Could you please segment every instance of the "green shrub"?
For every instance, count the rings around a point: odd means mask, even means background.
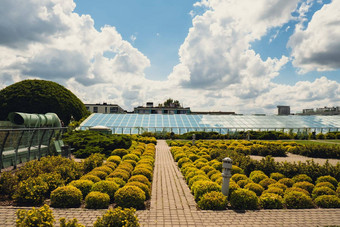
[[[75,187],[71,186],[64,186],[58,188],[51,192],[51,205],[52,207],[63,208],[76,208],[80,206],[83,196],[80,190]]]
[[[230,196],[230,202],[231,206],[235,209],[242,210],[253,210],[258,209],[258,198],[255,193],[255,192],[245,189],[236,189]]]
[[[265,173],[261,170],[255,170],[250,173],[249,178],[253,177],[254,175],[261,174],[265,175]]]
[[[128,154],[124,156],[123,156],[122,160],[124,161],[125,160],[132,160],[136,162],[138,162],[140,159],[137,155],[133,154]]]
[[[104,172],[108,175],[112,173],[113,171],[110,167],[106,166],[99,166],[101,167],[97,167],[93,169],[94,173],[96,171],[100,171]]]
[[[287,188],[287,186],[281,183],[277,183],[279,182],[272,184],[271,183],[268,187],[268,189],[272,187],[274,187],[281,188],[284,192]]]
[[[228,203],[227,199],[228,198],[221,193],[222,192],[212,191],[204,194],[201,198],[198,203],[198,207],[201,209],[206,210],[225,210]]]
[[[310,196],[310,194],[307,190],[297,187],[292,187],[290,188],[286,188],[288,189],[284,192],[287,193],[288,193],[292,191],[296,191],[301,192],[308,196]]]
[[[83,198],[87,196],[86,195],[90,192],[92,187],[95,184],[92,181],[88,180],[76,180],[71,182],[70,181],[69,186],[72,186],[77,188],[82,192]]]
[[[106,166],[113,170],[115,170],[117,166],[117,164],[113,162],[108,162],[108,161],[104,163],[103,166]]]
[[[231,194],[236,190],[240,188],[240,186],[233,181],[230,181],[229,184],[229,194],[228,196],[229,198]]]
[[[256,193],[257,196],[260,196],[264,190],[264,189],[261,185],[254,183],[248,183],[244,188],[252,191]]]
[[[86,227],[83,225],[78,223],[78,220],[75,218],[71,219],[73,220],[66,221],[66,219],[64,218],[60,218],[60,227]]]
[[[129,182],[124,186],[135,186],[143,190],[145,194],[146,200],[150,199],[151,193],[151,192],[148,186],[145,184],[141,182],[135,181],[131,182]]]
[[[292,191],[290,192],[285,194],[284,199],[284,203],[288,209],[303,209],[312,208],[314,207],[313,202],[311,198],[305,194],[301,192],[296,191]]]
[[[151,184],[147,177],[146,177],[143,175],[135,175],[131,177],[130,178],[128,181],[129,182],[137,181],[147,185],[150,189],[151,188]]]
[[[0,193],[1,195],[5,195],[12,196],[15,191],[16,186],[19,184],[18,177],[10,172],[4,172],[0,174]]]
[[[91,171],[95,168],[101,166],[103,163],[104,158],[105,160],[105,155],[103,154],[97,153],[93,153],[95,154],[91,154],[90,156],[83,160],[82,164],[83,166],[84,172],[87,173]]]
[[[267,209],[282,209],[283,207],[283,198],[279,195],[275,193],[263,193],[259,198],[259,203],[262,208]]]
[[[244,170],[241,168],[235,165],[232,165],[231,174],[233,175],[239,173],[240,174],[244,174]]]
[[[119,169],[117,168],[114,172],[109,175],[108,178],[117,178],[115,177],[123,179],[126,182],[130,177],[130,173],[123,169]]]
[[[244,186],[250,183],[255,183],[253,181],[248,178],[244,180],[240,180],[236,183],[242,188],[246,187]]]
[[[178,152],[174,155],[174,159],[176,163],[177,162],[182,158],[186,158],[188,156],[183,152]]]
[[[202,175],[200,174],[195,176],[191,178],[190,177],[188,184],[189,188],[191,188],[194,182],[195,183],[197,181],[199,181],[204,180],[209,181],[209,179],[206,175]]]
[[[218,162],[220,163],[215,163],[211,165],[212,167],[221,172],[222,170],[222,163]]]
[[[97,221],[94,223],[94,227],[140,227],[137,216],[135,214],[136,209],[130,208],[132,209],[126,209],[128,208],[123,209],[120,207],[113,209],[109,209],[102,217],[98,217]]]
[[[334,187],[337,187],[338,183],[338,181],[333,177],[329,175],[325,176],[321,176],[318,178],[317,179],[315,183],[327,182],[331,183]]]
[[[311,183],[313,182],[312,178],[305,174],[300,174],[295,176],[291,179],[296,183],[297,182],[307,182]]]
[[[336,193],[339,198],[340,198],[340,186],[338,186],[337,190],[336,188]]]
[[[269,185],[276,183],[277,181],[272,178],[266,178],[262,180],[259,182],[259,186],[260,185],[265,189],[267,189]]]
[[[127,159],[123,161],[126,162],[130,164],[134,167],[137,165],[137,162],[133,160],[129,159]]]
[[[93,175],[85,175],[81,177],[80,180],[89,180],[93,182],[94,183],[101,181],[102,180],[98,177]]]
[[[119,187],[123,187],[126,183],[122,178],[116,177],[114,177],[110,178],[112,177],[108,177],[107,176],[106,181],[112,181],[116,183]]]
[[[340,208],[340,198],[334,195],[322,195],[318,197],[317,197],[314,201],[317,206],[323,208]]]
[[[148,164],[139,164],[138,162],[138,164],[135,169],[135,170],[140,169],[146,169],[152,172],[153,170],[153,166],[152,166]]]
[[[336,186],[335,188],[334,185],[329,182],[320,182],[316,184],[315,187],[315,188],[318,187],[324,187],[322,186],[328,187],[333,190],[335,191],[336,190]]]
[[[245,180],[249,178],[244,174],[240,174],[238,173],[233,175],[232,175],[231,179],[237,183],[238,183],[239,180]]]
[[[263,180],[267,178],[268,178],[268,176],[264,174],[258,173],[256,174],[254,174],[250,177],[249,177],[253,182],[258,183]]]
[[[267,189],[268,190],[263,191],[262,195],[268,193],[277,194],[281,196],[282,197],[284,196],[284,192],[281,188],[275,187],[271,187]]]
[[[45,204],[45,205],[37,209],[33,207],[32,210],[19,209],[16,213],[17,218],[16,221],[16,226],[23,227],[35,227],[37,226],[52,227],[55,220],[53,216],[52,211],[49,207],[49,206]]]
[[[107,209],[109,205],[110,201],[110,197],[108,194],[97,191],[91,191],[85,198],[85,207],[91,209]]]
[[[38,176],[42,178],[42,180],[46,182],[48,186],[48,189],[46,193],[46,195],[48,198],[51,192],[52,191],[61,186],[64,186],[64,181],[59,173],[50,172],[52,173],[47,173],[41,174]]]
[[[324,186],[320,187],[317,187],[313,189],[312,194],[312,198],[314,199],[318,197],[318,196],[327,195],[336,195],[336,192],[328,187]]]
[[[137,168],[132,172],[132,176],[137,175],[143,175],[148,178],[149,181],[152,181],[153,174],[152,171],[148,170],[149,169],[138,168],[137,170]]]
[[[293,185],[293,187],[298,187],[306,190],[310,193],[312,193],[313,189],[314,189],[314,185],[311,183],[304,181],[300,182],[298,182]]]
[[[117,155],[118,156],[121,158],[124,158],[122,157],[128,154],[128,151],[125,149],[116,149],[112,151],[111,156]]]
[[[99,177],[102,181],[104,179],[109,175],[105,172],[101,171],[94,171],[94,170],[90,172],[86,175],[91,175]]]
[[[132,164],[126,161],[122,161],[118,167],[117,166],[117,170],[124,170],[128,172],[129,173],[131,173],[134,168]]]
[[[181,168],[184,163],[193,162],[189,159],[190,158],[184,157],[180,159],[179,159],[177,163],[178,167]]]
[[[117,165],[119,165],[121,161],[121,157],[117,155],[113,155],[107,158],[107,162],[112,162],[116,164]]]
[[[143,209],[144,207],[144,201],[147,199],[143,190],[135,186],[124,186],[116,191],[115,196],[115,201],[117,205],[118,206],[122,206],[120,207],[127,208],[132,207],[138,209]]]
[[[119,189],[119,185],[112,181],[103,180],[96,183],[92,186],[91,191],[96,191],[108,194],[110,196],[110,200],[112,201],[114,200],[114,196],[115,192]]]
[[[201,181],[196,181],[200,183],[196,184],[193,193],[194,191],[194,197],[197,202],[205,193],[213,191],[221,191],[221,186],[216,183],[209,180],[205,180]]]
[[[209,178],[213,175],[217,173],[220,173],[221,175],[221,172],[213,168],[213,170],[209,171],[207,174],[207,175]],[[204,169],[203,171],[205,172]]]
[[[22,204],[29,204],[38,205],[42,203],[43,202],[48,191],[48,184],[40,177],[35,177],[33,178],[29,178],[26,180],[20,182],[17,189],[13,195],[13,198],[17,203]]]
[[[285,178],[285,176],[283,174],[275,172],[276,173],[271,173],[270,176],[270,178],[275,179],[273,180],[279,181],[281,179]]]
[[[287,186],[288,187],[292,187],[295,182],[291,179],[289,178],[283,178],[279,180],[278,183],[281,183]]]

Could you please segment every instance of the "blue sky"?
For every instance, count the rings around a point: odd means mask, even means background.
[[[147,102],[161,103],[168,98],[178,99],[183,105],[198,111],[233,111],[244,114],[264,113],[275,114],[277,105],[290,105],[292,112],[301,112],[303,108],[312,108],[340,105],[340,10],[339,0],[203,0],[151,0],[147,1],[133,0],[80,0],[49,0],[43,1],[27,0],[22,2],[10,0],[2,0],[0,11],[0,89],[24,79],[38,79],[51,80],[63,85],[72,91],[85,103],[115,103],[128,110],[132,110],[134,106],[143,105]]]

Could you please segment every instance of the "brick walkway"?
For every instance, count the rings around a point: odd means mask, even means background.
[[[321,209],[299,210],[266,210],[238,212],[232,210],[218,211],[203,211],[197,210],[195,201],[178,168],[172,158],[167,145],[165,141],[159,140],[157,146],[155,168],[152,189],[151,205],[150,210],[136,211],[142,226],[195,226],[199,227],[204,226],[325,226],[336,225],[340,226],[340,209]],[[97,217],[102,215],[107,210],[89,210],[78,208],[76,209],[53,209],[53,213],[57,221],[61,217],[65,217],[68,219],[77,218],[79,222],[87,226],[92,226]],[[15,226],[15,211],[19,208],[15,207],[0,207],[0,226]]]

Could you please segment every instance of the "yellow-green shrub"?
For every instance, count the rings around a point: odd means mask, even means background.
[[[107,162],[111,162],[117,164],[115,165],[119,165],[121,161],[121,157],[117,155],[113,155],[107,158]]]
[[[273,184],[277,182],[275,179],[271,178],[266,178],[262,180],[259,182],[259,186],[260,185],[265,189],[267,189],[269,185]]]
[[[197,202],[205,193],[213,191],[221,191],[221,186],[216,183],[209,180],[202,180],[200,181],[196,181],[199,183],[195,184],[195,186],[193,191],[194,193],[194,197]]]
[[[334,195],[322,195],[318,197],[317,197],[314,201],[317,206],[323,208],[340,208],[340,198]]]
[[[304,181],[300,181],[302,182],[298,182],[293,185],[293,187],[298,187],[306,190],[310,193],[312,193],[313,189],[314,189],[314,185],[311,183]]]
[[[288,187],[292,187],[295,182],[291,179],[289,178],[283,178],[279,180],[278,183],[281,183],[287,186]]]
[[[78,188],[71,186],[64,186],[58,188],[51,192],[51,205],[52,207],[63,208],[76,208],[80,206],[83,196],[81,192]]]
[[[305,194],[301,192],[296,191],[292,191],[288,193],[285,193],[284,198],[284,202],[285,206],[289,209],[302,209],[313,208],[314,206],[313,202],[311,198]]]
[[[143,190],[145,194],[146,198],[146,200],[150,199],[151,193],[151,192],[148,186],[145,184],[141,182],[135,181],[131,181],[133,182],[129,182],[124,186],[135,186]]]
[[[228,205],[227,197],[225,196],[220,192],[215,191],[211,191],[204,194],[201,198],[198,203],[198,207],[201,209],[206,210],[222,210],[226,209],[227,203]]]
[[[91,189],[91,191],[96,191],[108,194],[110,196],[110,200],[112,201],[114,200],[114,196],[115,192],[119,189],[119,185],[112,181],[103,180],[103,181],[98,182],[93,185]]]
[[[124,158],[122,157],[128,154],[128,151],[125,149],[116,149],[112,151],[111,156],[117,155],[118,156],[122,158]]]
[[[152,181],[153,174],[152,171],[151,171],[147,169],[141,168],[137,168],[132,172],[132,176],[137,175],[143,175],[147,177],[149,181]]]
[[[29,178],[20,182],[17,189],[13,195],[13,198],[17,203],[22,204],[30,204],[37,205],[41,204],[44,200],[49,188],[48,189],[48,184],[40,177],[36,177],[32,178]]]
[[[81,177],[80,180],[89,180],[93,182],[94,183],[101,181],[102,180],[98,177],[93,175],[85,175]]]
[[[92,170],[95,171],[100,171],[104,172],[108,175],[114,171],[109,167],[107,166],[99,166],[101,167],[97,167]]]
[[[60,227],[85,227],[85,226],[77,222],[79,221],[75,218],[74,218],[71,220],[66,221],[66,219],[64,218],[60,218]]]
[[[238,183],[239,180],[245,180],[249,178],[244,174],[242,174],[236,173],[238,174],[233,174],[231,178],[231,179],[237,183]]]
[[[137,181],[147,185],[150,189],[151,188],[151,184],[147,177],[146,177],[143,175],[135,175],[131,177],[130,178],[128,181],[128,182],[132,182]]]
[[[261,185],[254,183],[248,183],[248,184],[244,186],[244,188],[252,191],[256,193],[257,196],[260,196],[264,190],[264,189]]]
[[[229,200],[231,205],[234,209],[243,210],[253,210],[258,209],[258,198],[254,192],[247,189],[238,189],[231,193],[230,198]]]
[[[147,199],[143,190],[135,186],[124,186],[116,191],[115,196],[115,201],[117,205],[118,206],[122,206],[120,207],[127,208],[132,207],[138,209],[143,209],[144,207],[144,201]]]
[[[290,187],[292,188],[287,188],[285,192],[286,193],[288,193],[292,191],[296,191],[301,192],[307,195],[308,196],[310,196],[310,194],[307,190],[297,187]]]
[[[270,178],[275,179],[273,180],[279,181],[281,179],[285,178],[285,176],[283,174],[275,172],[276,173],[271,173],[270,176]]]
[[[318,178],[317,179],[315,183],[327,182],[331,183],[334,187],[337,187],[338,183],[338,181],[333,177],[329,175],[325,176],[321,176]]]
[[[83,197],[87,197],[85,196],[90,192],[92,187],[95,184],[92,181],[88,180],[76,180],[69,183],[70,186],[73,186],[79,189],[82,193]]]
[[[16,221],[16,226],[35,227],[37,226],[52,227],[55,220],[53,216],[52,211],[49,207],[49,206],[45,204],[45,205],[37,209],[33,207],[32,210],[19,209],[16,213],[17,218]]]
[[[123,209],[120,207],[113,209],[109,209],[102,217],[98,217],[97,221],[94,223],[94,227],[138,227],[140,226],[138,220],[137,215],[136,217],[135,212],[136,210],[132,208],[130,209]]]
[[[105,179],[108,175],[106,172],[102,171],[97,171],[99,170],[95,171],[94,170],[90,172],[86,175],[91,175],[99,177],[101,180]]]
[[[268,193],[277,194],[283,197],[284,196],[284,192],[281,188],[275,187],[271,187],[267,189],[268,190],[263,191],[262,195]]]
[[[108,194],[97,191],[91,191],[85,198],[85,207],[91,209],[107,209],[109,205],[110,201],[110,197]]]
[[[113,178],[117,177],[122,179],[126,182],[130,177],[129,171],[128,173],[127,171],[123,169],[119,169],[117,168],[114,172],[109,175],[108,178]]]
[[[312,198],[314,199],[320,196],[325,195],[336,195],[336,192],[328,187],[324,186],[320,187],[317,187],[313,189],[312,194]]]
[[[332,184],[329,182],[320,182],[316,184],[314,188],[326,186],[324,187],[328,187],[333,190],[337,190],[336,189],[333,184]]]
[[[267,209],[282,209],[283,207],[283,198],[279,195],[275,193],[263,193],[259,198],[259,203],[262,208]]]
[[[106,181],[112,181],[116,183],[119,187],[123,187],[126,183],[122,178],[116,177],[114,177],[110,178],[112,177],[108,177],[107,176]]]
[[[300,174],[295,176],[291,179],[296,183],[297,182],[307,182],[312,183],[312,181],[313,183],[312,178],[305,174]]]

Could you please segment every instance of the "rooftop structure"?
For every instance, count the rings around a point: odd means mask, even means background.
[[[334,116],[311,116],[289,115],[285,116],[271,115],[264,116],[246,115],[198,115],[176,114],[172,115],[166,114],[93,114],[79,126],[84,130],[97,125],[101,125],[109,127],[113,133],[134,134],[138,134],[145,131],[156,132],[173,132],[177,134],[181,134],[192,131],[215,131],[222,134],[226,134],[238,131],[246,131],[250,130],[259,131],[275,130],[282,131],[288,131],[292,130],[295,132],[303,131],[316,132],[340,131],[340,115]]]
[[[279,106],[281,105],[277,106],[278,110],[278,115],[290,115],[290,106]]]
[[[301,115],[340,115],[340,106],[336,106],[338,107],[327,107],[312,109],[314,108],[307,109],[303,109]]]
[[[118,105],[116,104],[108,104],[104,102],[103,104],[85,104],[86,107],[88,111],[90,111],[92,113],[106,113],[104,114],[111,113],[122,113],[127,112]]]
[[[170,103],[170,104],[165,106],[160,104],[158,106],[154,106],[153,103],[154,102],[147,102],[145,107],[143,106],[139,106],[134,108],[134,113],[139,114],[190,114],[190,107],[183,107],[178,103]]]

